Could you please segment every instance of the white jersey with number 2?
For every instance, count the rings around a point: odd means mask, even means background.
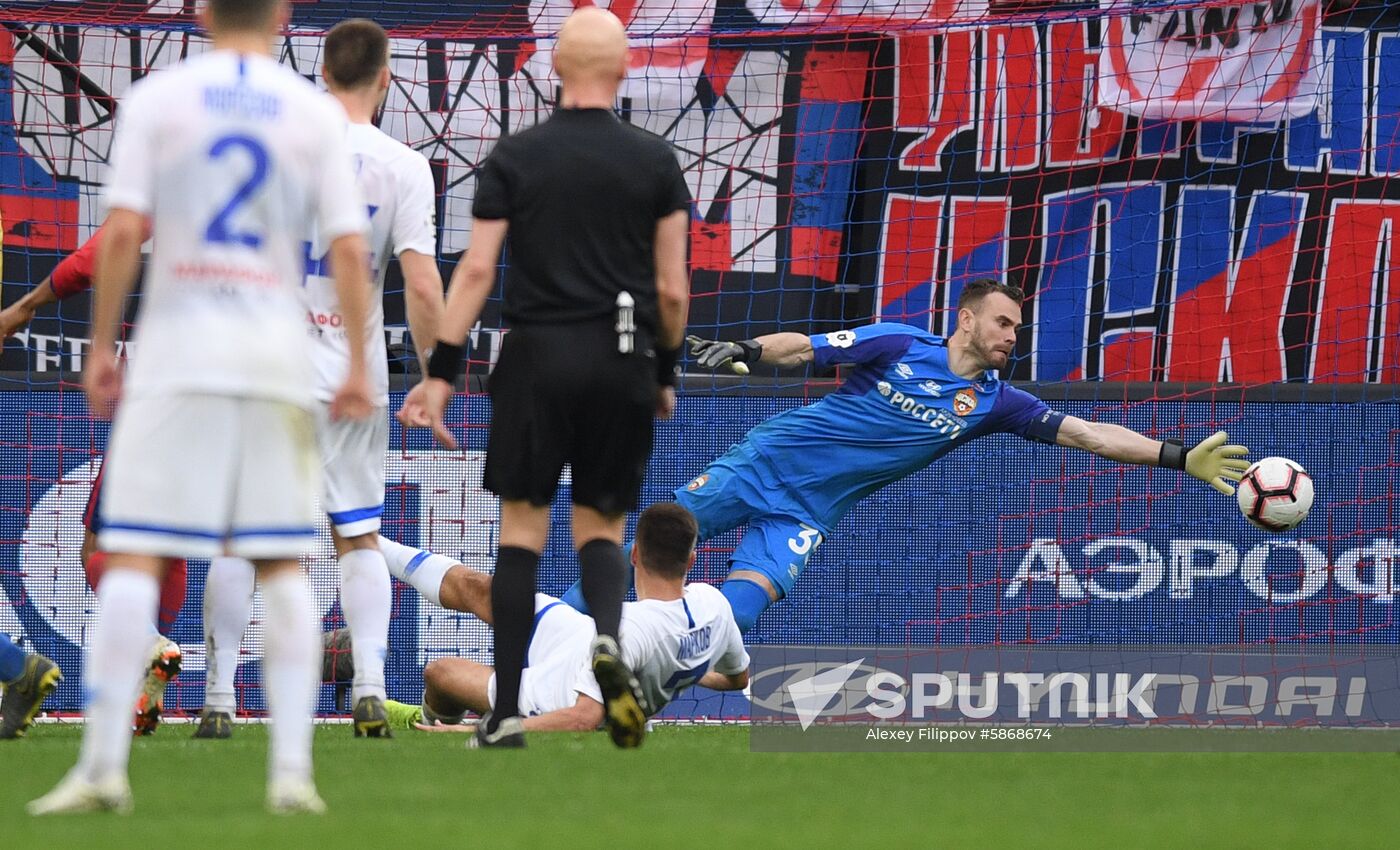
[[[198,56],[137,83],[121,106],[106,190],[107,206],[152,216],[153,252],[148,266],[126,390],[128,396],[194,392],[282,400],[309,407],[313,401],[301,290],[306,266],[304,242],[313,230],[324,245],[344,235],[367,232],[366,209],[356,185],[346,138],[347,119],[339,104],[298,74],[267,57],[220,50]]]

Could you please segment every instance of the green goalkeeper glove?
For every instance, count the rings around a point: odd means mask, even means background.
[[[706,340],[693,335],[685,337],[692,357],[696,358],[697,365],[705,369],[714,370],[727,365],[735,374],[745,375],[749,373],[746,363],[758,361],[762,353],[762,345],[752,339],[737,342]]]
[[[1244,458],[1250,450],[1240,445],[1225,445],[1229,435],[1223,430],[1215,433],[1198,444],[1185,454],[1184,469],[1192,476],[1208,484],[1226,496],[1234,494],[1235,490],[1227,481],[1239,482],[1250,464]]]

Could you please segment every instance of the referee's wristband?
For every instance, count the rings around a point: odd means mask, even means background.
[[[1184,470],[1186,466],[1187,451],[1180,440],[1165,440],[1162,445],[1157,466],[1161,467]]]
[[[461,371],[462,365],[465,355],[465,346],[452,344],[439,341],[432,351],[428,361],[427,373],[429,377],[443,380],[450,384],[454,384]]]
[[[679,371],[678,364],[681,348],[667,349],[658,346],[655,350],[657,365],[657,382],[659,386],[676,386]]]

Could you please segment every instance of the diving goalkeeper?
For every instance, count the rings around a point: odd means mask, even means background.
[[[776,416],[757,426],[674,496],[697,517],[701,541],[747,523],[747,529],[731,558],[731,570],[721,588],[742,631],[748,632],[764,609],[790,592],[816,549],[859,499],[921,469],[956,448],[988,433],[1013,433],[1030,440],[1087,450],[1117,462],[1181,469],[1228,495],[1247,467],[1245,446],[1226,445],[1227,434],[1221,430],[1189,450],[1174,441],[1160,442],[1114,424],[1091,422],[1053,411],[1037,398],[1000,380],[994,371],[1006,367],[1022,322],[1022,291],[986,278],[967,283],[959,299],[956,330],[947,340],[912,326],[883,322],[814,336],[783,332],[738,342],[689,339],[697,365],[708,370],[755,362],[791,367],[814,363],[820,368],[846,364],[854,367],[838,390],[815,403]],[[563,598],[576,608],[583,604],[576,587]]]

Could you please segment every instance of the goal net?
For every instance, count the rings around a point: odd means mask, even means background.
[[[612,0],[635,48],[618,114],[671,142],[693,192],[691,333],[733,340],[780,330],[820,333],[871,321],[897,321],[948,334],[962,285],[985,276],[1021,286],[1030,298],[1009,377],[1064,412],[1191,443],[1223,428],[1257,456],[1287,455],[1312,473],[1319,500],[1299,530],[1272,536],[1247,525],[1231,501],[1177,472],[1120,466],[1088,455],[999,436],[979,440],[862,502],[820,548],[791,595],[764,615],[748,638],[754,644],[1305,645],[1333,650],[1400,639],[1394,616],[1400,300],[1395,254],[1400,205],[1391,176],[1400,172],[1400,14],[1382,3],[1258,2],[1063,3],[968,0]],[[0,225],[6,306],[38,283],[101,222],[99,192],[120,99],[137,79],[209,48],[193,24],[192,2],[14,2],[0,10]],[[380,127],[429,157],[439,193],[439,248],[445,277],[469,241],[476,169],[498,138],[544,120],[557,99],[550,41],[572,2],[441,3],[294,2],[294,25],[275,47],[279,60],[316,79],[324,30],[341,18],[366,14],[390,29],[393,79]],[[80,295],[42,313],[4,345],[0,393],[0,626],[77,674],[94,604],[80,565],[81,514],[109,429],[89,414],[77,380],[88,346],[87,299]],[[499,299],[493,298],[473,336],[470,385],[448,414],[465,450],[449,453],[392,425],[384,534],[489,570],[496,544],[497,502],[480,486],[488,407],[480,388],[501,343]],[[749,380],[688,374],[677,419],[660,425],[644,501],[664,500],[763,419],[829,393],[842,376],[757,369]],[[473,618],[437,609],[396,583],[388,669],[390,696],[417,702],[424,663],[447,654],[489,660],[490,631]],[[174,637],[187,652],[172,707],[197,708],[203,701],[201,593],[205,565],[196,563]],[[565,486],[541,574],[542,591],[560,594],[578,573],[564,526]],[[413,380],[399,279],[392,270],[384,307],[397,387]],[[327,535],[307,565],[327,629],[341,624],[334,555]],[[744,698],[693,693],[667,711],[682,718],[744,715]],[[722,581],[737,532],[704,543],[693,580]],[[258,711],[259,624],[246,639],[239,705]],[[81,675],[69,675],[50,707],[79,709]]]

